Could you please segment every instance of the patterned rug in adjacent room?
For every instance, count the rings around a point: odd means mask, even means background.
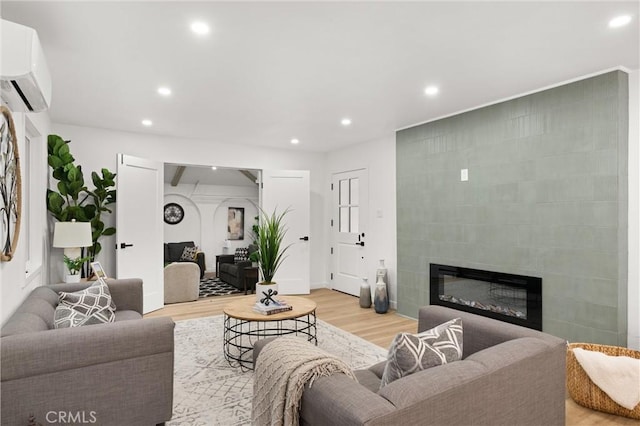
[[[203,278],[200,280],[199,293],[199,297],[202,298],[234,294],[242,293],[238,289],[222,281],[218,278]]]
[[[166,425],[230,426],[250,425],[253,384],[253,371],[241,372],[240,368],[230,366],[223,356],[223,315],[190,320],[177,321],[175,331],[174,411],[172,419]],[[386,359],[386,350],[354,335],[350,334],[318,319],[317,330],[318,346],[342,359],[354,369],[365,368],[379,361]]]

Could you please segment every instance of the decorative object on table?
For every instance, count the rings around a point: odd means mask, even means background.
[[[389,307],[389,302],[387,285],[384,279],[386,275],[386,268],[379,268],[376,273],[377,279],[375,290],[374,299],[374,308],[377,313],[382,314],[387,312]],[[384,265],[383,260],[379,261],[383,267]]]
[[[278,302],[274,297],[278,294],[277,290],[271,289],[272,288],[268,288],[261,292],[259,303],[263,305],[268,306],[271,304],[275,305],[279,303]]]
[[[18,146],[13,119],[10,110],[4,106],[0,106],[1,115],[0,134],[0,240],[2,247],[0,254],[0,261],[11,261],[18,243],[21,219],[22,197],[20,166]]]
[[[113,212],[108,206],[116,202],[115,174],[105,168],[101,168],[101,175],[96,172],[91,172],[91,179],[95,188],[91,190],[86,186],[81,166],[75,165],[75,158],[70,154],[69,145],[70,141],[66,141],[57,135],[48,135],[48,163],[52,170],[52,177],[59,182],[56,185],[57,191],[47,189],[47,209],[55,219],[61,222],[68,222],[75,219],[79,222],[90,222],[92,243],[86,252],[92,262],[101,251],[102,247],[99,241],[102,237],[114,235],[117,230],[113,227],[106,227],[102,218],[103,214]],[[86,277],[90,273],[88,264],[85,264]]]
[[[370,308],[372,303],[371,300],[371,290],[370,286],[368,282],[368,278],[362,276],[362,282],[360,288],[360,293],[359,304],[361,308]]]
[[[285,301],[274,299],[272,303],[267,305],[263,303],[259,302],[254,303],[253,311],[265,315],[271,315],[275,314],[289,311],[293,310],[293,306],[289,305]]]
[[[566,372],[567,390],[572,399],[578,404],[588,408],[600,411],[630,418],[640,420],[640,404],[638,404],[632,409],[628,409],[617,403],[604,391],[593,382],[578,361],[573,351],[579,348],[589,351],[597,352],[614,357],[627,357],[635,359],[640,359],[640,351],[622,347],[588,343],[572,343],[567,346],[566,361]]]
[[[261,210],[261,222],[258,227],[257,243],[258,247],[258,266],[262,277],[262,281],[256,284],[256,297],[258,301],[262,298],[262,293],[269,288],[277,292],[276,284],[273,280],[274,276],[281,265],[285,258],[284,254],[288,250],[290,246],[282,247],[282,242],[286,234],[287,229],[283,222],[283,219],[289,211],[288,209],[279,214],[275,211],[270,215]],[[264,286],[268,287],[266,290]]]
[[[238,207],[229,207],[228,210],[227,238],[229,240],[244,240],[244,208]]]
[[[179,224],[184,218],[185,213],[183,207],[176,203],[167,203],[164,207],[164,219],[165,223],[172,225]]]
[[[108,278],[100,262],[91,262],[90,265],[94,275],[98,278],[100,278],[104,279]]]
[[[64,248],[65,263],[69,269],[69,273],[66,277],[66,282],[78,282],[80,278],[79,270],[74,271],[69,267],[70,263],[67,263],[67,259],[73,262],[77,262],[81,261],[79,265],[80,269],[85,262],[90,260],[90,256],[83,257],[81,247],[90,247],[92,244],[91,224],[87,222],[78,222],[74,219],[69,222],[56,222],[54,230],[53,247],[60,248]],[[75,267],[75,263],[70,264]]]
[[[225,239],[223,243],[222,250],[223,250],[223,254],[227,254],[229,251],[231,247],[231,242],[227,239]]]

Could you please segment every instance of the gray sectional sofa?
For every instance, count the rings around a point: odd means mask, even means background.
[[[58,305],[58,291],[74,292],[88,287],[91,283],[49,285],[36,288],[2,327],[0,340],[1,376],[0,386],[1,404],[0,419],[2,425],[52,424],[64,423],[81,424],[147,426],[165,422],[172,417],[173,392],[174,322],[169,318],[142,319],[142,281],[138,279],[108,280],[109,289],[116,306],[116,321],[112,323],[60,329],[53,329],[54,309]]]
[[[537,331],[440,306],[429,306],[420,308],[418,330],[423,331],[457,317],[463,318],[463,360],[424,370],[397,380],[379,390],[384,362],[365,370],[356,371],[357,382],[342,374],[319,378],[303,392],[300,415],[300,425],[396,425],[400,426],[419,425],[565,425],[565,364],[566,342],[556,337]],[[269,341],[258,341],[254,347],[254,357],[258,358],[260,350]]]

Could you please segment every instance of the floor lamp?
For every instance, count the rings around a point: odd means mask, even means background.
[[[76,222],[75,219],[70,222],[59,222],[55,223],[53,247],[60,248],[64,248],[64,255],[70,259],[74,260],[81,257],[81,247],[87,247],[92,246],[91,226],[89,222]],[[79,274],[74,275],[68,274],[65,279],[66,282],[78,282],[80,277]]]

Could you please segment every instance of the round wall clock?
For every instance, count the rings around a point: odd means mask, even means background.
[[[175,203],[169,203],[164,206],[164,221],[168,224],[174,225],[179,223],[183,220],[184,216],[184,209],[179,204]]]

